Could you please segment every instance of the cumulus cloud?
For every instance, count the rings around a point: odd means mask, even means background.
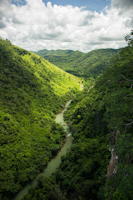
[[[6,26],[1,20],[0,23],[0,29],[7,27]]]
[[[126,21],[125,23],[126,27],[133,27],[133,17],[127,20]]]
[[[15,0],[13,1],[19,4],[15,4],[11,3],[11,0],[0,0],[0,36],[4,38],[8,38],[12,43],[16,45],[29,50],[50,49],[68,49],[79,50],[85,52],[98,48],[117,48],[121,47],[125,45],[124,37],[129,33],[132,27],[133,21],[131,9],[132,3],[131,5],[132,0],[125,0],[128,2],[124,10],[123,5],[126,4],[124,0],[112,0],[112,5],[110,9],[107,7],[103,9],[100,13],[86,10],[82,7],[74,7],[70,5],[62,6],[52,5],[50,1],[46,4],[40,0],[26,0],[26,4],[22,6],[18,3],[22,4],[22,0]]]
[[[127,1],[123,0],[112,0],[112,6],[117,8],[117,9],[121,8],[120,9],[124,10],[133,8],[133,0],[125,0]]]

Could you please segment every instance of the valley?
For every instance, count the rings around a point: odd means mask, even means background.
[[[132,146],[133,140],[133,100],[133,48],[132,39],[128,41],[128,46],[119,50],[111,49],[99,49],[86,53],[70,50],[41,50],[36,54],[12,45],[9,40],[4,40],[0,39],[0,67],[1,71],[0,76],[0,103],[1,107],[0,114],[0,193],[0,200],[10,200],[39,174],[41,174],[38,179],[35,185],[31,185],[26,192],[20,199],[25,200],[86,200],[105,199],[118,200],[133,199],[132,193],[133,175],[132,176],[133,166]],[[107,174],[107,169],[111,158],[109,149],[113,149],[114,155],[117,155],[118,160],[115,164],[116,173],[112,174],[108,179]],[[60,155],[58,166],[51,164],[54,169],[52,174],[47,171],[49,165],[53,158],[58,158],[58,152],[62,152],[63,145],[68,139],[68,146],[65,146],[65,154]],[[73,142],[71,136],[66,138],[66,131],[68,126],[73,138]],[[71,99],[70,105],[65,110],[65,104]],[[46,174],[44,169],[46,167]],[[45,174],[42,174],[43,170]]]
[[[118,53],[120,52],[120,49],[98,49],[87,53],[83,53],[79,51],[69,51],[71,50],[65,51],[61,50],[51,51],[53,52],[47,50],[43,50],[36,52],[35,53],[40,56],[67,72],[76,76],[84,78],[86,80],[88,80],[90,78],[94,78],[94,79],[105,71],[105,69],[109,67],[113,57]]]
[[[23,188],[26,183],[34,179],[44,168],[51,159],[55,156],[62,146],[62,142],[65,138],[65,133],[63,128],[60,124],[56,124],[54,120],[55,119],[55,115],[63,109],[66,101],[67,101],[79,90],[81,82],[79,78],[73,76],[54,66],[45,60],[34,54],[14,46],[7,40],[5,41],[1,39],[0,42],[0,67],[1,71],[0,76],[0,102],[1,106],[0,113],[0,150],[1,154],[0,174],[0,199],[11,199],[17,192]]]

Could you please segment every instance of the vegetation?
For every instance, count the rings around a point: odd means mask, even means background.
[[[56,50],[51,50],[43,49],[45,50],[40,50],[37,52],[36,53],[36,54],[41,56],[48,55],[62,55],[69,54],[74,51],[72,50],[58,50],[60,49]]]
[[[110,66],[110,63],[112,59],[120,50],[110,49],[97,49],[99,50],[94,50],[86,54],[79,51],[75,51],[68,53],[70,54],[65,54],[63,50],[62,53],[58,54],[59,53],[55,51],[55,54],[53,54],[51,56],[51,51],[48,51],[47,49],[47,54],[45,54],[45,50],[38,51],[37,54],[41,56],[50,62],[64,70],[74,75],[85,78],[86,80],[91,77],[95,78],[104,72],[105,69]],[[54,53],[54,51],[52,51],[53,53]]]
[[[131,30],[131,33],[125,37],[125,39],[128,43],[128,47],[129,46],[133,47],[133,30]]]
[[[51,177],[48,180],[44,179],[41,180],[41,188],[39,185],[35,188],[31,188],[28,195],[23,198],[23,200],[30,200],[34,198],[34,200],[50,199],[54,200],[59,199],[70,200],[105,199],[118,200],[133,199],[132,189],[133,181],[133,134],[132,136],[133,128],[133,70],[133,48],[131,43],[128,47],[122,49],[118,55],[116,55],[110,67],[106,69],[104,73],[96,80],[95,84],[89,91],[86,84],[85,90],[76,95],[65,114],[65,118],[67,121],[71,130],[74,140],[73,145],[66,155],[62,157],[62,162],[57,172]],[[107,173],[107,167],[109,163],[110,155],[108,148],[114,148],[114,152],[118,157],[118,158],[115,164],[109,172],[109,176],[106,177]],[[46,191],[52,191],[52,197],[50,192]]]
[[[40,177],[38,184],[35,188],[31,187],[28,194],[22,200],[89,200],[93,199],[118,200],[133,199],[132,189],[133,181],[133,101],[133,57],[132,32],[126,39],[129,44],[119,52],[112,50],[97,50],[97,55],[101,55],[106,52],[112,51],[112,55],[116,54],[109,67],[107,62],[106,71],[95,80],[93,79],[101,73],[99,69],[93,66],[97,59],[93,59],[96,51],[80,56],[78,61],[84,61],[84,66],[87,66],[86,62],[91,63],[89,59],[94,61],[91,66],[95,75],[90,78],[90,70],[85,69],[86,76],[88,81],[84,83],[84,90],[77,91],[82,86],[80,79],[66,73],[40,57],[17,47],[11,45],[9,41],[0,40],[0,55],[1,59],[0,66],[1,70],[0,81],[0,86],[1,97],[0,102],[1,106],[0,115],[0,144],[0,156],[1,160],[0,167],[0,199],[5,200],[11,199],[12,195],[22,188],[26,182],[30,181],[39,173],[52,157],[56,154],[65,135],[62,127],[54,122],[55,114],[63,108],[64,102],[68,100],[72,94],[73,98],[68,110],[64,114],[74,139],[73,144],[65,156],[62,156],[62,161],[58,170],[49,178]],[[109,147],[115,159],[110,165],[110,156]],[[105,56],[103,60],[98,62],[103,63]],[[69,54],[69,59],[71,55],[73,52]]]
[[[42,58],[21,48],[11,45],[10,41],[0,39],[0,107],[1,105],[0,113],[0,181],[0,200],[8,200],[25,185],[25,183],[35,178],[38,173],[44,169],[50,159],[59,151],[61,142],[65,136],[64,129],[58,124],[54,123],[55,114],[63,109],[65,102],[75,93],[80,89],[80,79],[69,74],[54,66]]]
[[[96,158],[98,168],[91,172],[88,181],[90,182],[92,176],[92,181],[90,185],[88,185],[86,192],[82,191],[86,187],[82,184],[78,191],[76,184],[77,183],[73,183],[74,187],[73,191],[76,195],[80,191],[83,198],[87,199],[87,194],[90,199],[133,199],[132,192],[132,182],[133,178],[132,169],[133,158],[132,153],[133,150],[132,145],[133,138],[132,133],[133,129],[132,124],[133,126],[133,104],[132,97],[133,67],[132,69],[133,61],[133,51],[132,47],[128,47],[122,49],[118,56],[116,56],[112,65],[110,68],[106,69],[105,73],[99,77],[99,78],[96,82],[95,87],[89,92],[87,96],[83,97],[81,101],[74,100],[70,108],[66,114],[66,119],[71,121],[69,122],[76,144],[83,148],[84,146],[84,142],[87,138],[95,140],[97,139],[100,144],[100,149],[99,147],[93,152],[94,145],[90,146],[88,141],[88,146],[87,146],[92,153],[89,157],[93,162]],[[110,178],[106,182],[106,177],[104,173],[107,168],[107,147],[114,148],[114,153],[118,156],[119,162],[117,160],[117,173],[112,174],[110,170]],[[78,169],[77,176],[84,168],[83,166],[87,164],[88,160],[86,162],[80,163],[80,167]],[[81,152],[82,156],[86,155],[87,149]],[[98,165],[98,157],[100,162],[104,162],[103,166]],[[101,169],[104,177],[103,180],[101,173],[98,179],[98,175]],[[104,154],[104,156],[102,155],[97,157],[97,151]],[[75,169],[75,164],[70,163],[72,164],[71,171]],[[61,173],[66,174],[65,170],[61,168]],[[90,169],[93,169],[88,167],[87,170],[88,175]],[[61,178],[61,186],[64,184],[63,180]],[[80,157],[79,155],[76,162],[80,161]],[[105,146],[105,150],[99,150]],[[95,180],[95,174],[97,174],[97,180]],[[68,185],[67,189],[71,189],[71,184],[70,187]],[[70,159],[66,157],[66,162]],[[99,180],[102,181],[98,186]],[[114,165],[112,170],[113,172],[115,166]],[[108,142],[105,141],[108,137]],[[97,190],[97,193],[92,192]],[[80,146],[82,141],[82,147]],[[82,178],[81,174],[79,178]],[[80,198],[80,194],[77,199]],[[96,185],[98,187],[96,190]],[[69,178],[71,183],[70,176]]]

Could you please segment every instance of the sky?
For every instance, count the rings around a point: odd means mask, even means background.
[[[133,0],[49,0],[51,1],[43,0],[0,0],[0,37],[3,39],[7,39],[11,41],[11,43],[15,45],[30,51],[36,51],[44,49],[49,49],[47,50],[55,49],[67,49],[78,50],[84,52],[88,52],[95,49],[108,48],[113,48],[117,49],[123,47],[127,45],[125,41],[125,36],[130,33],[133,28]]]

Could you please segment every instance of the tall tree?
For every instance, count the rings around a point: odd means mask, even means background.
[[[133,46],[133,30],[131,30],[131,33],[125,37],[126,42],[127,41],[129,46]]]

